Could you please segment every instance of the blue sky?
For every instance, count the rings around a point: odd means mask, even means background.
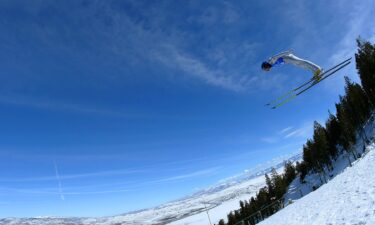
[[[265,103],[310,78],[309,72],[286,65],[265,73],[260,70],[260,62],[278,52],[291,49],[299,56],[310,60],[326,68],[355,53],[355,39],[358,35],[375,42],[375,27],[369,25],[374,19],[375,4],[371,0],[358,2],[348,1],[221,1],[83,1],[79,0],[57,1],[0,1],[0,217],[53,215],[58,216],[105,216],[154,206],[192,193],[226,178],[261,165],[267,165],[271,160],[298,152],[311,133],[313,120],[323,122],[343,91],[343,76],[347,75],[354,80],[358,81],[354,63],[289,104],[277,110],[265,108]]]

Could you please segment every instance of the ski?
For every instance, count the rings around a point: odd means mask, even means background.
[[[330,73],[322,77],[319,81],[315,82],[306,88],[300,91],[296,94],[297,96],[301,94],[317,84],[321,82],[325,79],[332,75],[343,68],[350,64],[351,63],[350,61],[346,63]]]
[[[313,77],[306,82],[295,88],[294,89],[287,92],[270,102],[264,105],[267,106],[276,105],[279,103],[286,101],[290,101],[289,99],[295,97],[291,97],[295,95],[297,91],[310,84],[316,80]],[[322,76],[325,77],[325,74],[330,73],[331,71],[344,64],[350,62],[351,58],[349,58],[327,70],[322,73]]]
[[[313,83],[307,87],[303,89],[298,92],[294,92],[289,96],[282,101],[272,107],[272,109],[276,109],[278,107],[283,105],[288,102],[289,102],[295,98],[299,95],[303,93],[317,84],[321,82],[325,79],[334,74],[338,71],[345,67],[351,63],[350,61],[346,60],[344,64],[342,63],[338,64],[342,66],[338,67],[336,66],[328,70],[333,72],[331,72],[325,75],[318,81]],[[335,70],[331,71],[334,69],[336,69]]]

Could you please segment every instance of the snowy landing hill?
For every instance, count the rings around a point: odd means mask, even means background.
[[[205,189],[185,198],[164,204],[157,207],[124,214],[116,216],[96,218],[64,218],[52,217],[30,218],[10,218],[0,219],[0,225],[93,225],[162,225],[171,223],[174,224],[202,224],[206,225],[209,224],[208,218],[206,212],[208,210],[211,217],[212,223],[218,223],[216,222],[227,215],[228,211],[239,208],[239,200],[246,200],[255,195],[258,190],[265,185],[264,174],[269,173],[272,168],[276,168],[280,173],[283,170],[284,160],[289,160],[293,162],[301,159],[301,155],[297,155],[289,158],[280,158],[271,162],[270,167],[265,169],[260,168],[252,173],[246,172],[228,179],[212,187]],[[190,222],[187,223],[183,222],[186,220]],[[173,223],[173,221],[178,221],[177,223]]]
[[[345,169],[333,179],[315,191],[296,201],[272,216],[258,224],[261,225],[350,225],[375,225],[375,144],[373,143],[366,147],[367,154],[353,163],[353,166]]]
[[[375,225],[375,128],[375,123],[373,117],[370,122],[364,127],[367,137],[372,137],[372,144],[364,146],[364,142],[361,136],[357,133],[357,142],[354,147],[355,151],[358,155],[363,155],[355,162],[353,156],[340,149],[341,153],[333,163],[333,170],[329,171],[327,169],[325,175],[313,173],[310,173],[306,176],[304,184],[300,182],[299,176],[291,183],[285,196],[285,205],[287,205],[290,198],[295,202],[264,221],[259,225],[357,225]],[[227,221],[227,214],[231,211],[239,209],[239,199],[233,199],[233,202],[228,201],[215,208],[208,210],[212,224],[217,224],[221,218]],[[209,225],[208,216],[206,212],[202,212],[173,222],[167,225]],[[249,198],[242,198],[240,200],[249,200]]]

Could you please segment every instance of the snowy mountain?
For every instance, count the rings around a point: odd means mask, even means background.
[[[76,224],[101,224],[105,225],[120,224],[127,225],[168,224],[174,221],[183,221],[184,218],[196,220],[193,224],[208,224],[208,218],[206,212],[208,209],[212,222],[216,222],[225,216],[228,211],[238,208],[240,200],[247,200],[257,192],[265,183],[264,174],[269,173],[273,167],[281,172],[285,159],[289,160],[293,162],[301,159],[301,155],[300,154],[287,158],[283,157],[271,162],[272,167],[264,168],[260,167],[251,172],[245,172],[222,181],[215,185],[178,200],[161,205],[157,207],[124,214],[116,216],[96,218],[68,218],[48,217],[26,218],[10,218],[0,219],[0,225],[20,225],[25,224],[29,225]]]

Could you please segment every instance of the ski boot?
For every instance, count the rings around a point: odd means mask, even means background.
[[[314,83],[316,83],[320,81],[322,77],[323,71],[322,69],[319,69],[315,71],[313,75]]]

